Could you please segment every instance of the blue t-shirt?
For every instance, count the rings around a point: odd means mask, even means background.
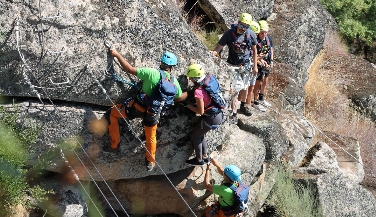
[[[236,30],[237,28],[237,24],[233,24],[231,28],[225,32],[221,38],[218,43],[219,45],[223,46],[228,45],[229,51],[227,61],[229,64],[238,66],[239,65],[244,65],[248,64],[251,59],[252,53],[252,46],[257,44],[256,34],[252,30],[248,29],[244,34],[238,34]],[[247,38],[247,34],[249,35]]]

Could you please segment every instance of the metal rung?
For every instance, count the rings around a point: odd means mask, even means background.
[[[49,78],[50,82],[55,85],[61,85],[70,83],[69,77],[68,79],[67,77],[67,81],[63,82],[54,82],[50,76]]]
[[[53,16],[44,17],[46,16],[42,15],[41,18],[44,19],[53,19],[61,17],[60,16],[60,12],[58,12],[57,15]]]
[[[67,50],[65,46],[63,46],[61,50],[62,51],[53,52],[48,49],[47,48],[47,52],[51,53],[52,54],[57,54],[66,52]]]

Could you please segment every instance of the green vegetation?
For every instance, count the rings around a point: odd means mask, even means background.
[[[219,31],[218,29],[216,30],[208,33],[205,31],[199,31],[195,32],[196,36],[200,39],[209,50],[213,50],[214,49],[216,45],[219,40]]]
[[[276,167],[274,172],[275,176],[275,183],[268,198],[266,202],[269,206],[275,208],[278,216],[289,217],[298,217],[302,216],[307,217],[318,217],[322,216],[321,208],[317,205],[317,201],[313,192],[313,187],[306,183],[296,181],[292,179],[292,171],[285,166],[280,165]]]
[[[18,109],[15,105],[12,109],[6,109],[0,105],[0,216],[10,216],[15,212],[14,208],[18,205],[22,205],[27,208],[31,207],[31,201],[27,200],[28,196],[39,201],[47,198],[44,198],[48,192],[37,186],[29,186],[28,181],[31,175],[35,176],[36,170],[28,169],[25,162],[29,157],[30,150],[29,147],[32,147],[36,140],[39,129],[37,126],[27,125],[26,127],[17,124],[18,116]]]
[[[339,31],[347,41],[352,41],[355,39],[365,42],[369,45],[371,45],[373,39],[376,39],[376,1],[372,0],[320,0],[323,5],[333,16],[338,24]]]

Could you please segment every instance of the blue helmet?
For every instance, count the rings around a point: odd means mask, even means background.
[[[224,170],[224,174],[229,177],[232,181],[240,181],[240,178],[241,172],[240,168],[234,165],[228,165]]]
[[[174,66],[177,65],[177,57],[175,56],[176,55],[170,52],[166,52],[162,55],[161,62],[166,64],[170,66]]]

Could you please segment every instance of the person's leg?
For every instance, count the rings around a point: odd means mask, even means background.
[[[191,141],[195,151],[195,158],[186,161],[186,163],[194,165],[202,165],[204,164],[203,159],[203,154],[204,152],[206,156],[207,154],[207,146],[205,138],[205,134],[211,129],[203,123],[205,122],[203,122],[206,117],[202,117],[195,127],[191,135]]]
[[[268,69],[265,73],[265,75],[263,79],[262,85],[258,99],[259,99],[260,103],[268,107],[272,106],[271,105],[269,102],[265,101],[264,97],[266,86],[268,81],[269,73],[270,72]]]
[[[110,122],[108,126],[109,133],[111,144],[111,148],[116,149],[117,149],[120,142],[120,131],[118,121],[118,119],[123,118],[127,118],[127,116],[125,112],[125,109],[121,109],[122,105],[123,104],[117,104],[117,105],[112,107],[110,113],[110,119],[109,117]]]
[[[156,136],[157,124],[153,125],[155,126],[144,126],[145,135],[146,139],[146,149],[145,153],[147,161],[150,162],[154,168],[156,155],[155,156],[156,150],[157,141]],[[147,168],[151,170],[153,168]]]

